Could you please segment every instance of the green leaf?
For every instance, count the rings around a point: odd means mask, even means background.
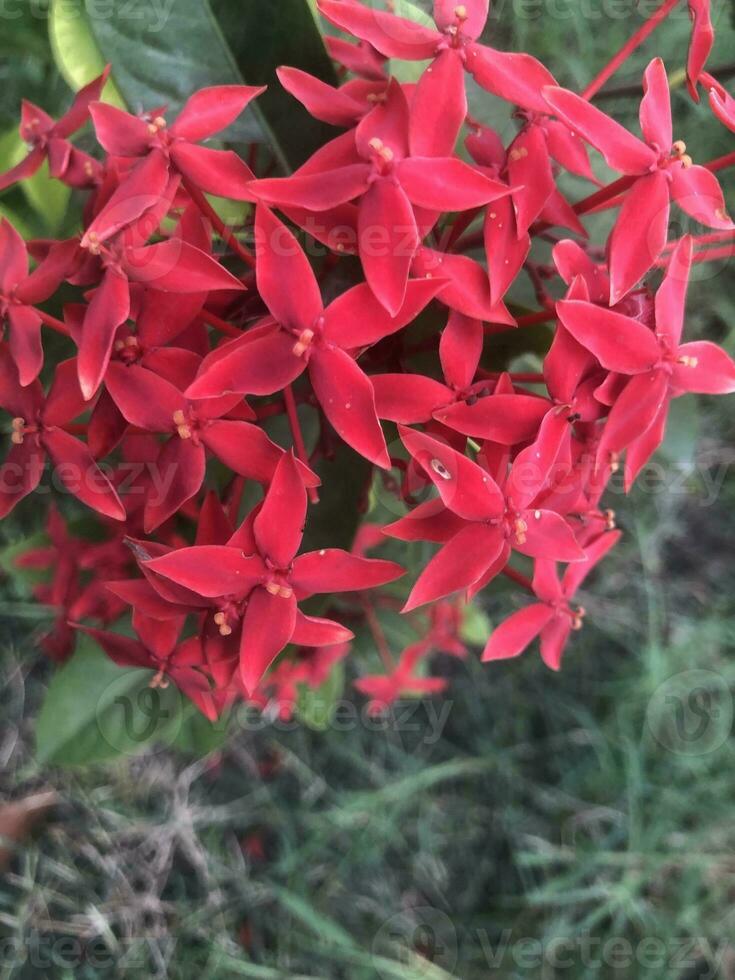
[[[215,0],[213,5],[235,57],[241,73],[247,84],[268,84],[268,90],[257,100],[257,109],[278,141],[283,169],[293,169],[302,163],[316,150],[337,133],[333,128],[312,118],[300,104],[281,87],[274,70],[281,65],[297,67],[332,85],[337,85],[337,77],[327,53],[308,0],[281,0],[277,3],[265,3],[260,0],[248,0],[235,4],[227,0]]]
[[[123,755],[135,754],[155,741],[169,742],[179,730],[183,698],[172,683],[165,689],[148,687],[152,671],[119,668],[88,638],[80,636],[77,652],[52,678],[39,714],[36,729],[36,756],[39,763],[63,766],[75,766],[104,761]]]
[[[49,36],[54,59],[62,75],[71,88],[77,91],[102,73],[107,62],[100,49],[91,31],[82,0],[52,0],[49,16]],[[121,108],[126,108],[125,103],[114,81],[110,78],[104,88],[102,99]]]
[[[344,661],[338,661],[334,666],[326,682],[318,688],[311,688],[305,685],[300,685],[296,705],[296,715],[307,727],[319,731],[324,731],[329,727],[336,704],[343,694],[345,683]]]
[[[463,641],[474,646],[484,646],[492,630],[492,626],[489,617],[476,603],[471,603],[463,608],[463,619],[460,634]]]

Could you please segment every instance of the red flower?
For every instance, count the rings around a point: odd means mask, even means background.
[[[532,589],[540,601],[515,612],[493,631],[483,651],[482,660],[487,661],[512,658],[520,655],[539,634],[542,659],[551,670],[559,670],[563,653],[571,631],[581,628],[585,611],[583,607],[573,608],[570,603],[583,581],[596,565],[617,543],[621,536],[620,532],[614,531],[598,537],[585,551],[585,560],[569,565],[560,581],[555,562],[536,560]]]
[[[232,393],[267,395],[288,385],[306,369],[322,409],[340,436],[363,456],[381,466],[389,467],[388,453],[375,410],[372,385],[349,351],[366,347],[401,328],[416,316],[443,285],[442,280],[411,280],[407,285],[405,301],[394,317],[388,314],[364,283],[349,290],[324,309],[316,277],[295,237],[262,205],[255,216],[258,251],[256,278],[258,289],[272,316],[247,333],[215,351],[204,361],[199,375],[187,391],[188,397],[203,398]],[[283,290],[284,281],[293,284],[290,290]]]
[[[147,563],[151,571],[201,596],[225,600],[220,616],[215,619],[223,635],[228,635],[242,615],[242,632],[239,651],[240,680],[247,694],[253,692],[271,662],[290,641],[306,646],[318,646],[345,641],[347,631],[332,621],[310,619],[298,610],[297,601],[318,593],[361,590],[390,582],[404,573],[394,562],[356,557],[339,549],[325,549],[297,556],[306,515],[306,495],[301,475],[292,455],[285,455],[279,464],[261,508],[250,526],[245,524],[226,546],[198,546],[172,551]]]
[[[429,540],[442,542],[443,546],[421,573],[404,608],[408,611],[428,602],[443,598],[458,590],[471,589],[475,592],[490,582],[506,565],[512,548],[530,556],[567,561],[578,561],[585,557],[571,529],[560,515],[546,509],[530,506],[546,484],[552,460],[544,459],[536,442],[519,454],[507,474],[499,475],[502,489],[485,468],[438,440],[414,430],[398,427],[405,446],[439,491],[440,501],[430,500],[385,529],[386,533],[403,540]]]
[[[692,240],[686,235],[672,252],[665,278],[656,295],[654,329],[634,318],[580,300],[567,300],[557,303],[557,311],[565,327],[575,339],[592,353],[606,370],[631,377],[613,404],[600,445],[599,455],[618,453],[635,443],[634,460],[629,459],[626,468],[626,488],[630,485],[642,466],[662,440],[669,399],[687,392],[722,394],[735,391],[735,362],[720,348],[707,340],[680,344],[684,318],[684,308],[692,254]]]
[[[392,80],[385,98],[360,123],[354,132],[354,142],[333,141],[339,148],[339,158],[313,172],[297,174],[291,177],[255,181],[250,187],[257,198],[276,205],[323,211],[359,198],[357,223],[359,251],[367,281],[378,299],[392,315],[397,315],[405,300],[408,276],[412,258],[421,240],[416,209],[426,209],[430,211],[463,210],[485,204],[509,193],[508,187],[486,177],[462,161],[449,155],[448,148],[441,157],[418,148],[411,122],[412,109],[400,84]],[[317,153],[325,155],[326,147]]]
[[[120,520],[125,519],[125,511],[111,483],[97,465],[87,446],[64,430],[64,426],[83,413],[85,404],[77,382],[74,360],[68,360],[57,365],[53,382],[46,396],[37,380],[23,388],[8,349],[3,346],[0,350],[0,405],[13,416],[10,453],[0,469],[0,517],[5,517],[18,502],[34,490],[40,482],[47,455],[55,468],[53,472],[65,489],[91,508],[108,517]]]
[[[567,125],[599,150],[613,169],[636,178],[626,195],[608,244],[611,285],[610,304],[616,304],[653,265],[665,246],[669,217],[669,202],[672,197],[686,213],[710,227],[726,229],[735,227],[726,212],[722,191],[716,177],[704,167],[693,165],[684,143],[673,140],[669,86],[663,62],[658,57],[648,65],[644,77],[644,95],[640,108],[640,122],[645,141],[640,140],[583,98],[561,88],[548,88],[544,93],[548,104]]]
[[[421,676],[416,673],[420,662],[430,651],[430,646],[423,640],[407,647],[401,654],[397,665],[394,670],[386,675],[366,675],[354,681],[355,688],[369,698],[368,711],[372,714],[379,714],[401,697],[438,693],[447,687],[447,679]]]
[[[223,85],[202,89],[190,97],[170,127],[160,112],[134,116],[106,103],[96,102],[91,105],[91,114],[99,142],[108,153],[121,157],[140,158],[149,155],[159,157],[176,173],[204,192],[218,194],[225,188],[230,199],[251,200],[247,186],[254,175],[234,152],[210,149],[197,144],[228,127],[265,88],[240,85]]]
[[[23,99],[21,114],[20,138],[31,147],[30,153],[18,164],[0,176],[0,192],[17,181],[30,177],[38,171],[44,160],[48,158],[50,175],[74,187],[90,187],[100,179],[102,168],[98,162],[72,145],[68,137],[81,128],[87,120],[90,104],[99,98],[109,73],[109,65],[101,75],[78,91],[71,106],[56,123],[43,110]]]

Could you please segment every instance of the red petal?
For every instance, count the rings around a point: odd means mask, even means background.
[[[251,170],[232,150],[218,150],[186,143],[172,145],[170,156],[175,167],[185,180],[207,193],[221,195],[225,187],[228,199],[244,201],[255,200],[250,185],[255,178]]]
[[[432,57],[443,36],[436,31],[422,26],[414,21],[356,3],[345,3],[340,0],[318,0],[318,9],[327,20],[348,33],[369,43],[386,57],[414,60],[424,60]]]
[[[262,428],[245,421],[233,420],[220,420],[210,423],[202,433],[201,438],[212,453],[233,471],[263,484],[269,483],[284,452],[282,448],[270,440]]]
[[[411,99],[410,144],[412,155],[427,157],[447,157],[453,153],[456,141],[467,113],[467,102],[465,92],[464,66],[457,50],[447,48],[440,53],[422,75]]]
[[[403,302],[394,316],[389,313],[367,284],[360,284],[339,295],[325,310],[322,330],[324,339],[345,349],[369,346],[400,329],[414,319],[443,287],[443,281],[433,278],[408,280]]]
[[[101,284],[96,290],[84,317],[81,341],[79,346],[78,363],[79,380],[82,391],[87,400],[91,399],[97,390],[108,365],[116,330],[129,316],[129,282],[110,268],[105,274]]]
[[[655,144],[662,155],[671,147],[673,137],[669,85],[663,61],[659,58],[655,58],[648,65],[645,71],[643,80],[644,94],[640,104],[639,116],[641,129],[648,144]]]
[[[431,541],[439,543],[447,542],[466,526],[467,522],[446,508],[440,499],[433,498],[420,504],[403,517],[383,528],[385,535],[404,541]]]
[[[186,392],[186,396],[193,399],[215,397],[228,393],[267,395],[283,388],[301,374],[305,367],[305,361],[293,353],[294,337],[280,329],[274,329],[253,339],[248,334],[215,351],[204,360],[198,376]]]
[[[694,100],[698,101],[696,86],[704,68],[714,43],[714,32],[710,12],[710,0],[688,0],[688,8],[693,21],[687,60],[687,72],[689,92]]]
[[[568,453],[572,432],[571,427],[568,421],[566,408],[550,410],[542,421],[535,440],[517,455],[513,463],[506,486],[506,495],[514,508],[519,509],[526,507],[547,487],[555,465],[565,447]]]
[[[221,85],[201,89],[189,97],[170,129],[171,136],[194,142],[198,142],[221,131],[235,121],[253,99],[265,91],[265,86],[258,87],[242,85]]]
[[[99,99],[110,72],[110,65],[107,65],[100,75],[79,89],[75,96],[71,106],[56,123],[53,128],[54,135],[58,137],[68,137],[82,127],[89,116],[91,103]]]
[[[384,585],[395,580],[404,574],[404,569],[392,561],[362,558],[340,549],[324,549],[300,555],[295,559],[291,579],[292,583],[302,597],[320,593],[358,591]]]
[[[358,217],[359,250],[364,272],[369,285],[380,303],[393,315],[397,314],[404,302],[410,265],[419,241],[413,209],[401,186],[386,178],[375,180],[361,200]]]
[[[91,235],[95,234],[99,241],[103,241],[133,222],[159,203],[167,187],[169,176],[168,161],[162,151],[155,150],[137,164],[120,185],[87,228],[82,239],[82,247],[88,247]]]
[[[467,68],[481,87],[505,100],[528,109],[543,113],[548,112],[543,93],[545,86],[555,86],[556,82],[550,72],[536,59],[526,53],[504,52],[477,44],[467,46]]]
[[[505,505],[504,497],[495,482],[481,467],[447,445],[423,433],[400,426],[399,433],[406,448],[436,486],[445,505],[460,517],[478,521],[502,515]]]
[[[370,380],[352,358],[341,349],[325,347],[315,349],[309,361],[309,375],[317,398],[326,416],[341,438],[367,459],[386,469],[391,467],[384,438],[376,412],[373,389]]]
[[[699,222],[707,226],[720,229],[733,229],[733,222],[727,213],[722,189],[715,175],[704,167],[695,165],[686,168],[675,164],[669,169],[672,179],[671,193],[677,204],[689,215]]]
[[[462,529],[436,553],[423,570],[415,584],[402,611],[408,612],[428,602],[432,602],[469,587],[478,581],[503,548],[503,533],[498,526],[472,525]]]
[[[169,382],[143,367],[133,364],[127,366],[119,362],[111,362],[108,367],[105,377],[106,387],[128,423],[151,432],[170,433],[176,429],[174,414],[186,408],[186,400],[180,391]]]
[[[245,556],[240,549],[226,546],[207,545],[175,550],[145,563],[145,568],[201,596],[212,598],[227,595],[245,595],[261,581],[266,571],[260,556]]]
[[[43,352],[41,340],[41,317],[32,307],[10,304],[7,309],[7,316],[10,326],[9,346],[14,360],[18,368],[20,384],[26,386],[37,378],[43,364]]]
[[[514,205],[514,199],[508,197],[499,199],[486,209],[483,232],[492,300],[495,304],[500,301],[518,274],[530,250],[530,238],[527,234],[517,235]]]
[[[555,188],[555,184],[545,137],[543,132],[539,126],[531,125],[522,130],[512,143],[508,151],[508,182],[518,189],[513,191],[512,198],[516,216],[518,238],[526,235],[531,224],[536,220]]]
[[[668,392],[669,378],[664,371],[654,370],[644,374],[637,375],[630,379],[614,404],[604,429],[597,457],[602,458],[606,452],[620,452],[646,431],[655,419]]]
[[[684,344],[678,350],[680,361],[674,367],[671,381],[673,386],[681,391],[703,394],[726,394],[735,391],[735,361],[721,348],[712,342],[701,341]],[[686,357],[690,359],[689,364],[680,360]]]
[[[296,68],[281,66],[276,72],[282,87],[301,103],[313,117],[336,126],[348,127],[355,124],[365,113],[367,106],[340,89],[336,89],[317,78]]]
[[[250,189],[257,199],[273,204],[306,208],[313,211],[325,211],[352,200],[365,193],[368,186],[367,180],[370,173],[370,166],[365,163],[356,163],[337,169],[283,178],[266,178],[251,182]]]
[[[677,244],[670,256],[665,277],[655,296],[655,318],[657,334],[664,336],[672,347],[678,346],[683,328],[686,297],[692,258],[692,236],[686,235]]]
[[[656,152],[603,112],[592,105],[586,100],[568,90],[556,87],[544,89],[544,98],[556,115],[573,131],[581,136],[600,151],[611,168],[625,174],[645,174],[657,162]]]
[[[144,520],[145,533],[150,533],[180,509],[183,504],[194,496],[200,489],[204,480],[206,464],[206,454],[203,446],[195,444],[191,439],[183,439],[175,435],[163,445],[155,464],[155,484],[149,491],[146,498]]]
[[[597,179],[592,171],[587,150],[583,141],[569,130],[562,122],[548,118],[544,123],[548,148],[550,154],[564,169],[598,183]]]
[[[244,615],[240,648],[240,677],[246,695],[252,694],[271,663],[291,639],[295,627],[297,606],[295,597],[273,596],[264,589],[256,588],[250,598]]]
[[[132,281],[141,282],[154,289],[179,293],[196,293],[226,289],[243,290],[243,284],[208,254],[180,239],[172,239],[140,248],[126,248],[125,253],[125,270]]]
[[[7,219],[3,218],[0,222],[0,288],[4,294],[11,294],[19,283],[26,278],[28,270],[28,257],[25,244],[22,238],[13,226]]]
[[[105,475],[96,464],[87,446],[58,427],[43,431],[43,443],[55,468],[55,475],[66,489],[89,507],[106,516],[116,520],[125,520],[125,510],[115,490]]]
[[[76,360],[72,358],[57,364],[52,382],[43,411],[44,424],[51,426],[63,426],[79,416],[88,408],[81,391],[78,380],[76,366]]]
[[[430,420],[434,412],[452,401],[455,395],[448,387],[433,379],[422,375],[400,374],[371,375],[375,399],[376,413],[379,418],[406,424],[413,424]]]
[[[566,597],[571,599],[589,574],[602,559],[618,542],[622,536],[622,532],[618,531],[604,532],[585,548],[585,561],[572,563],[565,571],[562,581],[563,590]]]
[[[568,562],[584,560],[584,552],[577,542],[572,530],[563,517],[553,511],[542,509],[522,511],[522,517],[528,529],[524,532],[525,539],[521,544],[516,537],[511,543],[514,549],[531,557]]]
[[[482,656],[482,662],[517,657],[522,653],[554,616],[554,610],[545,604],[533,604],[514,613],[501,623],[492,633],[484,649]]]
[[[668,227],[670,186],[666,174],[658,170],[634,182],[627,194],[608,242],[610,278],[610,304],[615,305],[651,268],[665,246]]]
[[[46,158],[46,154],[43,148],[41,146],[36,147],[16,165],[0,175],[0,193],[18,181],[25,179],[35,174],[39,169]]]
[[[105,102],[94,102],[89,108],[98,141],[106,152],[117,156],[130,157],[145,156],[148,152],[152,141],[147,124],[144,120]]]
[[[542,397],[519,394],[501,394],[480,398],[471,405],[464,402],[458,402],[436,412],[434,417],[449,427],[470,437],[487,439],[509,446],[524,442],[534,437],[541,421],[549,410],[549,402]]]
[[[572,629],[572,619],[566,615],[556,615],[542,630],[540,640],[540,650],[542,659],[546,666],[553,670],[558,671],[561,665],[561,659]]]
[[[275,567],[285,569],[289,567],[301,544],[306,516],[307,499],[303,481],[292,453],[284,453],[276,469],[261,508],[254,522],[253,529],[259,552],[265,559],[269,559]]]
[[[291,232],[265,206],[258,206],[256,213],[255,229],[257,258],[256,277],[258,290],[273,316],[282,324],[297,334],[306,329],[313,329],[316,321],[324,309],[319,288],[313,271],[301,247]]]
[[[353,633],[338,623],[328,619],[308,616],[297,610],[295,626],[291,639],[292,643],[307,647],[319,647],[348,642],[354,637]]]
[[[452,310],[440,338],[439,352],[443,373],[448,384],[457,389],[464,389],[472,383],[482,353],[484,337],[482,322],[478,319],[467,317]]]
[[[440,277],[446,283],[441,290],[439,300],[448,307],[470,317],[500,324],[515,325],[515,321],[502,304],[493,301],[487,272],[480,264],[465,256],[439,252],[423,246],[416,253],[412,266],[415,275]]]
[[[493,180],[459,159],[450,157],[439,158],[414,156],[401,161],[396,168],[398,178],[406,194],[413,204],[433,210],[442,211],[465,210],[485,204],[510,193],[508,186],[499,181]]]
[[[593,354],[605,369],[626,374],[638,374],[649,370],[661,359],[661,349],[654,333],[640,322],[622,314],[587,302],[574,300],[570,301],[559,301],[556,306],[558,315],[565,327],[577,341]]]

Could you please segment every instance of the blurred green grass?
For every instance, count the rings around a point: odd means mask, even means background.
[[[584,600],[589,614],[558,676],[546,670],[533,650],[520,661],[483,668],[474,652],[465,664],[441,659],[437,668],[453,677],[446,699],[416,706],[382,730],[365,723],[334,725],[324,733],[275,725],[242,725],[223,751],[202,762],[165,749],[86,771],[40,770],[33,758],[34,723],[49,670],[34,648],[35,626],[8,604],[19,600],[12,581],[5,581],[0,608],[4,636],[0,790],[17,796],[51,784],[63,795],[58,814],[0,883],[0,977],[169,977],[194,978],[394,978],[639,977],[644,979],[735,977],[735,845],[732,719],[735,572],[732,566],[735,428],[729,400],[703,399],[678,409],[659,465],[670,489],[656,492],[653,480],[610,500],[627,535]],[[589,79],[642,16],[628,4],[594,17],[601,5],[577,1],[548,7],[507,3],[495,9],[490,34],[498,47],[527,48],[551,65],[562,83],[579,86]],[[53,111],[66,98],[45,47],[43,18],[22,16],[3,33],[0,118],[10,126],[21,94]],[[694,283],[690,294],[688,336],[708,336],[735,350],[735,276],[723,262]],[[729,148],[722,130],[677,89],[674,113],[698,160],[716,156]],[[662,53],[671,69],[684,60],[688,21],[682,14],[666,25],[611,84],[636,82],[650,53]],[[734,34],[725,5],[714,5],[720,37],[711,63],[723,65],[732,57]],[[38,514],[27,510],[0,530],[11,541],[38,525]],[[512,608],[511,593],[489,591],[485,608],[493,620]],[[623,96],[605,103],[621,119],[633,120],[638,100]]]

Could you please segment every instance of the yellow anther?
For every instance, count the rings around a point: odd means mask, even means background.
[[[276,596],[279,594],[281,587],[278,582],[273,581],[269,581],[265,587],[267,592],[271,595]]]
[[[114,351],[121,351],[126,347],[125,342],[121,339],[115,341],[114,346]]]
[[[232,629],[228,624],[223,624],[219,626],[219,632],[221,636],[228,636],[232,634]]]
[[[465,5],[458,5],[454,10],[455,17],[460,21],[464,21],[467,19],[468,15],[467,9]]]
[[[153,119],[153,123],[158,129],[162,129],[166,127],[166,121],[163,117],[159,115]]]
[[[378,137],[374,137],[370,139],[368,144],[370,148],[377,152],[383,149],[384,145],[382,140]]]
[[[295,356],[302,356],[310,345],[314,337],[314,331],[310,329],[306,329],[301,332],[298,340],[293,346],[292,351]]]
[[[149,683],[149,687],[154,689],[157,688],[166,689],[169,685],[169,681],[165,678],[163,668],[156,673]]]
[[[691,156],[687,154],[683,154],[680,159],[682,165],[684,169],[688,169],[693,165],[693,161]]]
[[[190,428],[186,425],[181,425],[177,427],[177,433],[181,439],[188,439],[192,437],[192,433]]]
[[[218,625],[222,625],[226,622],[226,618],[224,612],[220,611],[220,612],[216,613],[213,618],[214,622]]]
[[[692,356],[684,355],[678,358],[678,363],[686,367],[693,368],[697,367],[698,363],[698,358]]]
[[[90,161],[85,161],[83,168],[84,172],[85,172],[86,176],[91,177],[94,172],[92,165]]]
[[[99,255],[101,247],[98,235],[93,231],[86,236],[86,247],[92,255]]]
[[[611,530],[615,529],[616,525],[616,516],[615,511],[611,509],[604,510],[604,514],[606,525],[606,529]]]
[[[138,342],[137,338],[131,335],[126,338],[124,342],[125,346],[132,347],[138,347]]]
[[[672,149],[677,156],[681,156],[685,153],[687,148],[685,142],[681,140],[675,140],[672,145]]]
[[[178,408],[173,414],[173,421],[175,425],[180,426],[186,424],[186,417],[184,411]]]
[[[620,466],[619,453],[610,453],[610,466],[611,472],[615,473],[619,470]]]
[[[277,593],[279,597],[284,598],[290,598],[293,594],[293,589],[288,586],[280,586]]]
[[[513,148],[510,152],[510,156],[511,160],[516,161],[524,158],[528,156],[528,152],[527,148],[523,147]]]

